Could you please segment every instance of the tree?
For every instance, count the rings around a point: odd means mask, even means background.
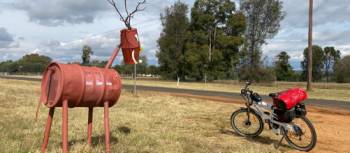
[[[148,74],[155,75],[159,75],[159,67],[158,67],[154,65],[150,65],[148,68]]]
[[[90,46],[86,45],[84,45],[82,51],[82,63],[83,65],[87,65],[90,64],[90,58],[93,53],[93,52]]]
[[[115,69],[122,74],[133,74],[134,72],[134,65],[126,64],[125,63],[123,60],[120,65],[117,65],[113,68]],[[148,65],[148,61],[146,56],[140,56],[140,58],[139,59],[143,62],[141,63],[136,64],[137,68],[137,73],[140,74],[144,74],[148,73],[147,71]]]
[[[318,81],[322,79],[322,71],[324,67],[323,63],[324,57],[324,53],[323,49],[319,46],[317,45],[313,45],[312,48],[313,55],[312,58],[312,71],[313,81]],[[307,79],[307,75],[308,53],[308,47],[305,47],[303,55],[304,55],[304,59],[301,63],[302,69],[303,69],[302,76],[302,80],[306,80]]]
[[[276,61],[274,62],[275,66],[275,71],[277,80],[288,80],[288,81],[292,80],[293,74],[294,73],[292,67],[289,63],[290,56],[285,51],[281,51],[276,57]]]
[[[105,61],[93,60],[90,65],[91,66],[96,66],[97,67],[104,68],[108,61]]]
[[[336,82],[341,83],[349,83],[350,81],[350,55],[343,57],[340,61],[335,64],[335,70],[334,68],[335,74]]]
[[[266,39],[273,38],[277,33],[280,27],[280,22],[284,16],[284,12],[282,12],[282,2],[279,0],[242,0],[240,4],[241,10],[245,16],[247,25],[245,35],[246,40],[245,41],[244,47],[241,54],[243,56],[241,59],[241,69],[249,69],[247,70],[241,71],[249,74],[243,74],[249,78],[247,79],[256,80],[261,76],[254,73],[256,70],[261,68],[261,46],[266,43]]]
[[[51,62],[51,58],[43,55],[35,54],[29,54],[24,56],[16,62],[18,66],[17,67],[18,71],[23,72],[31,72],[35,73],[42,72],[46,69],[47,65]]]
[[[142,61],[142,62],[137,64],[136,67],[137,65],[137,73],[140,74],[147,74],[148,72],[147,73],[148,69],[147,71],[148,65],[148,61],[147,57],[143,55],[144,56],[140,56],[140,61]]]
[[[179,77],[184,80],[186,74],[185,67],[185,46],[187,38],[187,32],[189,24],[189,20],[187,16],[188,6],[179,1],[171,6],[165,9],[165,13],[161,15],[161,19],[163,27],[163,30],[159,39],[158,40],[159,50],[157,54],[160,72],[163,78],[168,78],[175,79]]]
[[[339,50],[337,50],[333,47],[325,47],[324,50],[324,57],[323,61],[324,65],[326,79],[327,83],[329,81],[329,77],[331,69],[333,69],[334,72],[334,67],[335,63],[339,61],[340,59],[341,54]]]
[[[131,18],[133,18],[134,14],[137,12],[143,11],[146,8],[140,8],[140,6],[146,3],[146,0],[145,0],[138,2],[134,10],[129,12],[127,5],[127,0],[124,0],[124,7],[126,14],[126,16],[123,16],[120,10],[118,9],[117,4],[115,1],[116,0],[107,0],[107,1],[115,10],[119,16],[121,21],[122,21],[129,30],[132,29],[131,24]]]
[[[10,72],[8,73],[18,71],[17,68],[17,63],[16,61],[8,60],[7,61],[1,62],[0,65],[0,72]]]
[[[187,51],[186,54],[186,65],[189,72],[192,72],[188,75],[198,80],[202,80],[207,78],[212,79],[224,78],[232,76],[233,69],[238,60],[238,47],[243,44],[243,39],[241,35],[243,34],[245,27],[244,15],[236,11],[235,7],[235,3],[228,0],[196,0],[192,9],[191,10],[191,21],[190,28],[191,36],[186,46]]]

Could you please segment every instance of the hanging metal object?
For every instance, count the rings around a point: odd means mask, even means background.
[[[131,29],[125,29],[121,30],[121,46],[123,54],[125,64],[137,64],[139,60],[139,56],[141,49],[139,38],[137,31],[137,29],[133,28]]]

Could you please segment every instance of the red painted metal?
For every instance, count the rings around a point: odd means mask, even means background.
[[[63,100],[62,113],[62,151],[63,153],[67,153],[68,151],[68,100]]]
[[[89,107],[88,114],[88,133],[87,131],[88,139],[88,143],[91,147],[92,143],[92,127],[93,113],[93,107]]]
[[[139,59],[139,55],[141,50],[140,48],[137,48],[133,49],[122,49],[124,60],[125,64],[134,64],[138,63]]]
[[[110,153],[110,136],[109,121],[109,103],[107,100],[104,104],[104,121],[105,137],[105,145],[106,153]]]
[[[62,152],[67,153],[69,149],[68,148],[68,107],[89,107],[88,120],[88,144],[92,145],[92,138],[91,140],[92,130],[93,107],[104,107],[105,113],[104,123],[106,132],[106,152],[110,152],[109,129],[109,123],[108,108],[114,105],[120,97],[121,89],[121,79],[117,71],[108,68],[110,68],[120,49],[116,48],[113,53],[108,62],[104,68],[91,67],[81,66],[77,64],[63,64],[54,62],[50,64],[44,73],[42,81],[40,102],[50,108],[45,130],[43,144],[40,152],[45,153],[48,143],[54,110],[55,107],[62,107]]]
[[[68,107],[103,107],[103,101],[109,101],[111,107],[115,104],[119,98],[121,90],[121,83],[119,74],[115,70],[111,69],[106,69],[94,67],[89,67],[81,66],[77,64],[69,64],[51,63],[48,67],[44,75],[42,82],[42,89],[41,102],[50,107],[61,107],[64,99],[69,100]]]
[[[140,45],[137,29],[133,28],[131,29],[124,29],[120,31],[121,35],[120,37],[121,39],[121,46],[119,47],[124,48],[128,48],[130,49],[135,48],[139,48],[140,46]]]
[[[53,117],[55,108],[54,107],[49,109],[49,114],[47,120],[46,126],[45,128],[44,137],[41,149],[41,152],[44,153],[47,147],[49,139],[50,133],[52,122]]]
[[[109,62],[105,65],[105,69],[109,69],[111,66],[116,57],[119,52],[120,48],[118,47],[119,48],[115,48],[112,54],[112,55],[108,61]]]
[[[141,51],[141,48],[137,31],[137,29],[133,28],[131,29],[125,29],[121,30],[121,46],[122,50],[125,64],[134,64],[138,63],[140,51]]]
[[[109,121],[108,112],[108,108],[114,105],[119,98],[121,91],[121,82],[119,74],[114,70],[109,68],[119,50],[120,49],[116,49],[105,68],[89,67],[82,66],[75,64],[71,64],[51,63],[44,74],[42,82],[42,87],[41,102],[51,109],[58,107],[62,107],[62,153],[68,153],[68,107],[89,107],[88,122],[88,144],[92,143],[91,137],[92,131],[92,118],[93,116],[92,107],[105,107],[105,116],[106,144],[106,152],[110,152],[109,137],[109,128],[108,119]],[[50,114],[48,118],[41,152],[44,153],[47,147],[50,130],[52,121],[53,111],[50,111]]]
[[[68,153],[68,108],[79,107],[88,107],[88,127],[87,131],[88,143],[91,146],[92,142],[91,134],[92,136],[93,107],[104,107],[104,121],[106,153],[110,153],[110,138],[109,115],[109,108],[116,104],[120,96],[121,90],[121,78],[118,73],[118,72],[110,68],[118,53],[121,48],[127,52],[124,56],[126,63],[137,63],[140,50],[140,45],[136,29],[126,30],[125,29],[121,31],[121,44],[114,51],[104,68],[91,67],[81,66],[77,64],[63,64],[54,62],[49,65],[43,75],[41,87],[41,95],[38,107],[37,108],[37,113],[38,113],[40,102],[50,108],[45,130],[44,137],[41,149],[41,153],[45,153],[48,143],[53,116],[55,107],[62,107],[62,153]]]

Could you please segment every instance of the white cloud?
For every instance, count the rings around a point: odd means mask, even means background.
[[[80,23],[92,23],[97,13],[107,10],[107,5],[105,1],[97,0],[38,0],[20,0],[13,4],[15,8],[17,8],[26,12],[30,19],[30,20],[40,24],[50,26],[54,26],[61,25],[65,23],[69,23],[73,24]]]
[[[291,58],[291,62],[296,69],[300,69],[300,62],[304,59],[303,54],[304,47],[307,47],[308,19],[308,1],[302,0],[283,0],[283,8],[287,14],[281,24],[281,29],[274,39],[269,40],[267,45],[263,45],[263,54],[269,57],[275,56],[282,51],[287,51]],[[334,46],[341,51],[344,56],[350,54],[350,49],[349,45],[350,39],[350,31],[348,27],[350,26],[350,19],[348,15],[350,12],[350,1],[344,0],[321,0],[317,1],[314,1],[314,16],[313,39],[313,44],[323,46],[321,47],[330,46]]]
[[[1,48],[1,39],[0,42],[0,52],[3,56],[0,57],[0,61],[11,59],[17,59],[24,55],[37,49],[37,53],[47,55],[58,61],[64,62],[81,61],[81,47],[86,44],[91,46],[95,53],[91,58],[106,61],[119,41],[119,32],[124,26],[119,20],[113,8],[104,0],[51,0],[47,1],[43,0],[17,0],[12,8],[7,4],[14,2],[7,0],[6,3],[0,2],[0,10],[4,10],[0,16],[0,20],[7,21],[3,24],[11,32],[12,42],[6,41],[7,49]],[[350,54],[350,36],[350,31],[348,27],[350,26],[350,1],[346,0],[320,0],[314,1],[315,5],[314,22],[314,44],[318,44],[322,46],[334,46],[341,51],[343,55]],[[294,67],[298,69],[301,61],[303,58],[302,52],[307,45],[307,1],[303,0],[283,0],[284,4],[284,8],[287,14],[281,25],[281,29],[274,39],[269,40],[267,45],[263,45],[263,54],[267,56],[271,59],[281,51],[287,51],[291,57],[291,61]],[[158,50],[157,43],[162,27],[159,20],[159,16],[166,6],[169,6],[178,0],[148,0],[145,11],[137,13],[133,19],[132,23],[134,27],[138,28],[141,42],[144,50],[142,54],[147,56],[151,64],[157,64],[156,51]],[[132,9],[137,2],[137,0],[130,1],[129,9]],[[194,0],[183,1],[189,5],[189,9],[192,7]],[[121,52],[117,60],[121,60]],[[122,0],[115,0],[121,4]],[[20,38],[25,36],[25,40]]]
[[[14,41],[14,40],[13,36],[9,33],[8,32],[5,28],[1,27],[0,28],[0,48],[5,48],[10,47],[10,46]]]

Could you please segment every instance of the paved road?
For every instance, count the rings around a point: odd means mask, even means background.
[[[138,85],[136,90],[150,91],[163,92],[167,93],[171,93],[188,94],[198,96],[207,96],[211,97],[224,98],[241,99],[241,96],[237,93],[226,92],[216,91],[208,91],[202,90],[184,89],[173,88],[159,87],[155,87]],[[333,100],[313,99],[307,99],[304,104],[315,106],[325,107],[328,108],[328,107],[346,109],[346,110],[350,110],[350,102]],[[12,79],[25,80],[37,81],[41,81],[41,79],[37,78],[18,77],[8,76],[1,76],[0,74],[0,78]],[[125,89],[132,90],[133,86],[131,85],[123,85],[124,90]],[[271,98],[267,96],[262,95],[262,98],[267,101],[270,101]]]

